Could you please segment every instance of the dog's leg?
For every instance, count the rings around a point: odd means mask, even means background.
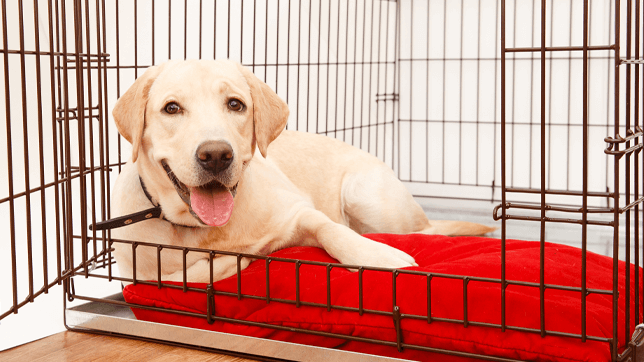
[[[223,255],[222,256],[218,256],[213,259],[213,281],[217,281],[222,280],[236,274],[237,272],[237,256]],[[209,259],[200,259],[191,266],[187,268],[187,280],[191,282],[202,283],[210,283],[210,270]],[[162,281],[168,281],[183,282],[183,271],[181,270],[169,275],[162,276]],[[240,261],[241,270],[245,269],[250,264],[251,259],[243,257]]]
[[[330,255],[344,264],[392,268],[399,268],[417,265],[412,257],[402,251],[381,243],[363,237],[345,226],[334,222],[321,212],[314,209],[305,208],[298,213],[295,221],[307,244],[318,246],[326,250]]]
[[[399,234],[416,233],[450,235],[482,235],[496,230],[496,228],[474,223],[461,221],[440,221],[428,220],[422,208],[389,168],[383,165],[382,167],[374,167],[367,171],[360,171],[347,175],[343,181],[342,190],[342,199],[344,214],[351,228],[360,234],[369,233],[392,233]]]

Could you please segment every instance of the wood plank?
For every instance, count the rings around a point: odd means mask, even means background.
[[[77,362],[85,361],[124,362],[132,361],[153,362],[165,362],[183,360],[199,362],[243,362],[252,360],[213,353],[185,348],[125,338],[72,332],[66,331],[0,353],[0,361],[6,362],[31,361],[39,362],[52,361]]]
[[[134,361],[133,359],[129,359],[128,356],[137,354],[141,346],[139,341],[129,339],[100,336],[96,337],[74,345],[68,348],[62,349],[33,361],[61,361],[76,362],[87,361],[106,358],[109,358],[115,361]]]
[[[183,359],[189,360],[191,362],[236,362],[251,361],[247,359],[216,354],[195,350],[188,350],[184,348],[177,348],[156,358],[149,360],[149,362],[171,362]]]
[[[17,362],[34,360],[72,346],[95,338],[96,335],[69,332],[65,331],[54,335],[19,346],[0,352],[0,361],[7,362]]]

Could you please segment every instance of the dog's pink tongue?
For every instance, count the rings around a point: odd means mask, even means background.
[[[215,191],[202,188],[191,188],[191,207],[203,222],[210,226],[223,226],[228,222],[231,216],[234,203],[232,194],[227,190],[219,190]]]

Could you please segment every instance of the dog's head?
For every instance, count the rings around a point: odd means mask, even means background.
[[[257,148],[266,156],[268,146],[285,128],[289,112],[286,103],[269,87],[258,79],[251,71],[237,63],[226,60],[192,60],[188,61],[173,61],[149,68],[116,103],[113,114],[118,130],[133,146],[132,162],[136,162],[139,173],[153,197],[160,203],[166,218],[175,223],[194,226],[224,226],[230,218],[238,185]]]

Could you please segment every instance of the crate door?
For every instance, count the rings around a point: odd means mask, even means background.
[[[117,138],[110,139],[107,130],[105,78],[109,55],[105,54],[104,15],[101,2],[62,1],[58,2],[2,2],[2,55],[0,59],[0,98],[2,103],[0,141],[2,152],[0,159],[0,242],[1,320],[11,315],[57,285],[65,284],[71,275],[87,273],[95,265],[105,262],[106,240],[103,235],[88,232],[88,224],[109,214],[109,143]]]

